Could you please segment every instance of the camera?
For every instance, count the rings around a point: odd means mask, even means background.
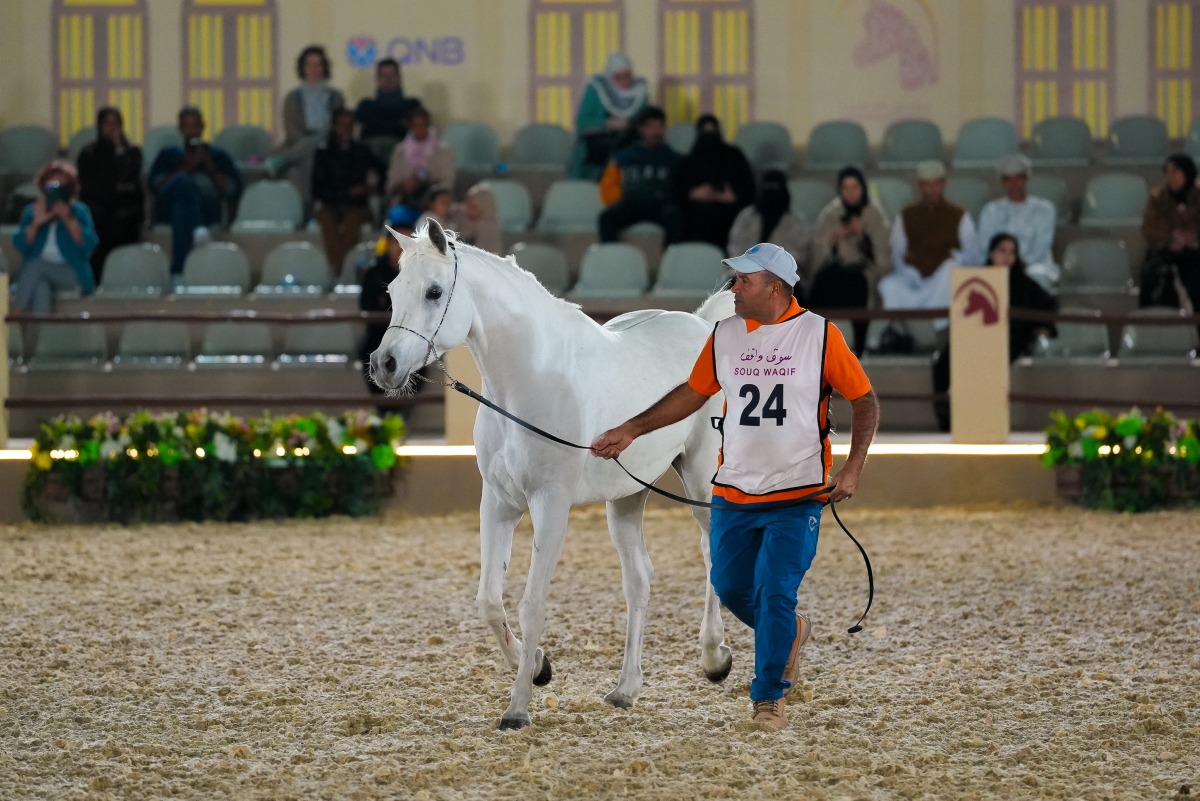
[[[58,181],[49,181],[44,188],[45,202],[48,209],[59,202],[69,202],[71,194],[71,190],[69,185]]]

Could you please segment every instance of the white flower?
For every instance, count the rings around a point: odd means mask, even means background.
[[[101,445],[99,452],[102,459],[110,459],[122,454],[125,452],[125,446],[118,441],[108,437]]]
[[[233,439],[223,432],[217,432],[214,437],[214,442],[216,453],[216,458],[220,461],[230,463],[237,462],[237,446]]]
[[[1068,448],[1068,455],[1073,458],[1082,458],[1083,454],[1082,444],[1078,441],[1069,443]]]
[[[344,426],[335,419],[331,418],[326,421],[326,427],[329,439],[333,443],[335,447],[340,445],[344,431]]]

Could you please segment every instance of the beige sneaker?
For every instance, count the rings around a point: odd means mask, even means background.
[[[753,709],[751,722],[755,727],[766,730],[781,730],[789,726],[786,714],[786,701],[781,698],[772,700],[752,701]]]
[[[789,693],[798,688],[798,658],[800,650],[809,638],[811,631],[811,626],[807,617],[797,612],[796,616],[797,630],[791,651],[782,676],[783,680],[789,682],[791,687],[785,692]]]

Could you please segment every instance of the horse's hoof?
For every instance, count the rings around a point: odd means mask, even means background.
[[[636,699],[625,693],[621,693],[615,690],[605,696],[605,701],[611,705],[618,708],[628,709],[633,707]]]
[[[513,731],[521,729],[531,725],[531,720],[528,715],[515,715],[513,716],[505,715],[501,720],[498,727],[500,731]]]
[[[705,670],[706,679],[715,684],[723,682],[727,678],[731,671],[733,663],[732,652],[727,646],[721,646],[721,649],[725,656],[724,664],[718,670],[712,671]]]
[[[542,662],[542,666],[540,672],[532,679],[532,683],[537,686],[544,686],[550,683],[553,674],[551,664],[548,658],[543,653]]]

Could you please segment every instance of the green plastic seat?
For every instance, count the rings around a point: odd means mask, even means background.
[[[1019,152],[1018,139],[1015,128],[1007,119],[989,117],[969,120],[960,127],[955,143],[953,163],[954,168],[984,168],[993,169],[1004,158]]]
[[[894,122],[888,126],[882,139],[879,158],[879,169],[913,169],[921,160],[943,160],[943,140],[940,127],[930,120],[909,119]]]
[[[183,294],[239,295],[249,291],[251,283],[251,269],[246,255],[236,244],[228,242],[211,242],[190,251],[183,266],[181,286],[176,291]]]
[[[1041,120],[1033,126],[1031,137],[1031,162],[1037,166],[1085,166],[1090,163],[1093,143],[1091,131],[1086,121],[1072,117],[1051,117]]]
[[[522,233],[528,230],[532,221],[532,202],[528,189],[520,182],[509,179],[489,179],[486,184],[490,189],[496,202],[497,217],[502,231],[506,233]]]
[[[656,282],[648,294],[653,297],[673,298],[688,297],[705,298],[717,290],[732,273],[722,262],[724,255],[720,249],[708,243],[698,242],[685,242],[671,245],[664,251],[658,270]]]
[[[84,148],[93,143],[97,140],[98,135],[95,127],[85,127],[75,132],[69,139],[67,149],[67,156],[72,163],[77,163],[81,152]]]
[[[1066,361],[1076,363],[1096,363],[1106,361],[1111,355],[1108,339],[1107,325],[1100,321],[1101,311],[1094,309],[1078,309],[1065,307],[1060,310],[1064,313],[1087,314],[1096,318],[1096,322],[1060,322],[1055,325],[1056,332],[1054,337],[1042,335],[1036,340],[1030,356],[1034,362],[1055,362]]]
[[[850,121],[827,121],[814,126],[810,133],[805,153],[805,167],[811,170],[838,170],[846,166],[866,167],[870,154],[866,130],[859,123]]]
[[[1140,226],[1149,190],[1145,179],[1138,175],[1130,173],[1103,173],[1088,179],[1083,198],[1079,223],[1083,227],[1124,227]]]
[[[590,181],[565,179],[554,182],[549,188],[543,202],[542,211],[536,225],[537,230],[547,233],[597,232],[597,218],[603,209],[597,185]]]
[[[639,297],[647,291],[648,273],[644,255],[640,249],[625,243],[599,243],[591,246],[585,253],[580,269],[579,278],[570,296],[578,300],[611,299]]]
[[[36,326],[36,343],[27,363],[29,371],[59,371],[101,369],[107,362],[107,346],[104,326],[99,324],[77,323],[41,323]]]
[[[111,251],[105,261],[101,282],[96,291],[96,299],[130,299],[161,296],[169,291],[171,280],[169,262],[160,245],[144,242],[120,246]]]
[[[299,228],[304,218],[302,198],[291,182],[283,180],[263,180],[250,185],[243,194],[238,206],[236,218],[230,228],[233,233],[275,232],[290,232]]]
[[[681,154],[687,154],[693,146],[696,138],[695,126],[694,122],[676,122],[667,127],[665,140],[670,147]]]
[[[1149,363],[1189,361],[1197,357],[1197,334],[1195,326],[1190,324],[1165,325],[1142,323],[1131,323],[1123,326],[1117,358],[1123,362],[1142,362]],[[1180,309],[1150,307],[1137,310],[1132,315],[1146,319],[1164,319],[1187,318],[1187,313]]]
[[[149,174],[158,155],[163,150],[170,147],[178,147],[182,148],[184,144],[182,136],[177,127],[168,125],[154,127],[148,130],[142,145],[143,157],[143,174]]]
[[[1106,165],[1139,166],[1159,166],[1164,162],[1170,150],[1170,143],[1166,125],[1159,118],[1143,115],[1133,115],[1117,119],[1110,125],[1106,142],[1107,148],[1103,160]]]
[[[260,283],[254,290],[257,295],[323,294],[331,288],[333,281],[332,271],[323,251],[311,243],[303,241],[283,242],[273,248],[264,261]]]
[[[501,159],[499,141],[494,129],[483,123],[456,123],[446,127],[441,136],[442,141],[451,147],[455,165],[458,169],[479,172],[492,173]]]
[[[1086,238],[1074,241],[1067,245],[1063,255],[1061,290],[1127,292],[1133,285],[1130,257],[1123,240],[1115,238]]]
[[[889,222],[893,221],[903,208],[915,202],[918,196],[917,190],[911,181],[889,176],[880,176],[871,181],[871,194],[882,207]]]
[[[56,156],[58,149],[58,143],[54,133],[40,125],[20,125],[0,130],[0,171],[8,174],[13,181],[27,180],[35,175],[45,164]]]
[[[255,366],[264,364],[272,359],[274,351],[270,324],[259,322],[238,323],[232,322],[210,323],[205,330],[200,351],[195,358],[197,367]]]
[[[572,134],[559,125],[542,123],[525,125],[517,131],[511,144],[507,162],[509,168],[542,171],[563,171],[571,156],[574,140]]]
[[[117,351],[112,360],[113,368],[131,368],[148,369],[177,368],[183,366],[190,358],[190,339],[187,323],[168,321],[136,321],[127,323],[122,328]]]
[[[971,216],[975,222],[979,221],[981,209],[995,194],[992,184],[980,177],[971,175],[955,175],[948,176],[945,191],[945,197],[951,202],[963,207]]]
[[[788,129],[779,122],[747,122],[738,128],[733,143],[741,149],[757,175],[768,169],[777,169],[787,171],[793,159],[793,143]]]
[[[357,358],[358,344],[353,325],[348,322],[336,323],[306,323],[290,325],[285,329],[283,349],[277,359],[281,367],[345,367]]]
[[[1059,175],[1040,173],[1035,173],[1029,178],[1027,190],[1029,195],[1043,198],[1052,203],[1056,210],[1056,223],[1059,227],[1074,222],[1075,214],[1066,180]]]
[[[562,249],[552,244],[529,242],[518,242],[512,247],[512,252],[519,266],[536,276],[541,284],[551,293],[562,296],[570,284],[570,270],[566,256]]]
[[[836,195],[836,189],[832,181],[809,178],[788,180],[788,188],[791,200],[790,205],[791,211],[801,217],[810,225],[814,224],[821,211]]]

